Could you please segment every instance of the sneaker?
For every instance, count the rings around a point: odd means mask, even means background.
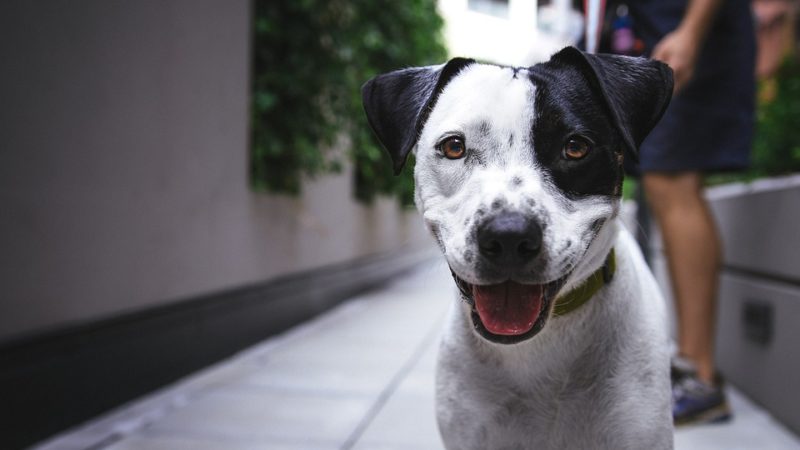
[[[671,372],[672,380],[673,417],[675,426],[694,424],[719,423],[729,421],[732,415],[724,393],[724,383],[721,377],[716,377],[714,385],[703,382],[697,376],[691,365],[676,365],[674,359]]]
[[[678,381],[687,376],[696,376],[696,369],[693,363],[687,359],[677,355],[676,355],[671,358],[670,371],[672,384],[675,385]]]

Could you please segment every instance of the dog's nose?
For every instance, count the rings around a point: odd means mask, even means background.
[[[527,263],[540,252],[542,241],[542,228],[535,219],[514,212],[497,215],[491,218],[480,226],[477,233],[478,244],[480,252],[485,258],[501,266],[515,266]]]

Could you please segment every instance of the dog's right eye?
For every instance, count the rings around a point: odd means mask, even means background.
[[[452,136],[441,142],[438,146],[440,151],[449,159],[459,159],[465,156],[466,152],[466,147],[464,139],[458,136]]]

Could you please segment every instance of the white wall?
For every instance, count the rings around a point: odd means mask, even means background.
[[[0,341],[42,330],[105,317],[272,278],[279,275],[406,247],[430,245],[419,218],[385,199],[370,209],[351,201],[349,174],[321,179],[311,184],[300,199],[251,193],[248,184],[248,90],[251,4],[244,0],[74,0],[50,1],[4,0],[0,10],[0,174]]]

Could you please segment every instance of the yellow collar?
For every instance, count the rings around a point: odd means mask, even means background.
[[[611,281],[616,270],[615,253],[613,247],[602,266],[585,280],[578,286],[565,294],[556,298],[553,313],[558,316],[563,316],[577,309],[593,297],[596,292]]]

